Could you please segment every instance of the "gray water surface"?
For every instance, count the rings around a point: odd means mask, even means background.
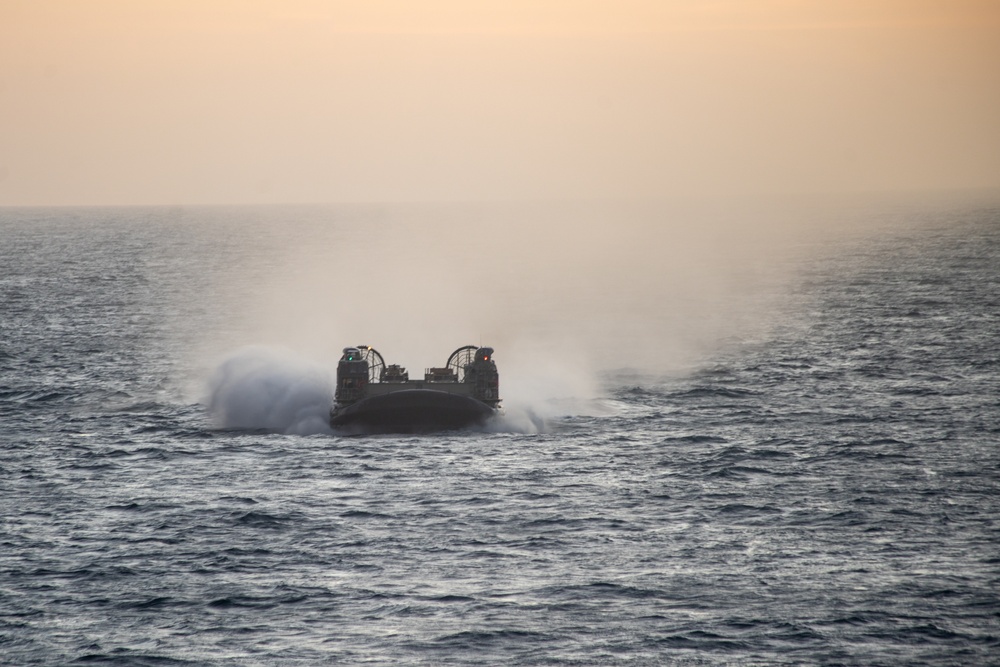
[[[186,389],[198,367],[187,355],[202,332],[225,330],[241,294],[224,280],[235,264],[252,273],[275,259],[266,238],[247,233],[236,214],[208,209],[5,209],[0,217],[0,663],[13,665],[102,664],[138,665],[499,664],[541,665],[724,664],[998,664],[1000,639],[1000,209],[967,209],[847,246],[802,273],[795,308],[779,317],[767,336],[727,346],[684,373],[649,373],[626,367],[600,375],[599,410],[557,410],[540,429],[513,428],[418,437],[344,437],[315,428],[225,427]],[[289,408],[312,419],[328,407],[324,379],[300,377]],[[358,228],[347,225],[330,238],[356,239]],[[503,389],[505,350],[496,348]]]

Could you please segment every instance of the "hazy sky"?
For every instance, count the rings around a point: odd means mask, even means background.
[[[1000,186],[1000,3],[995,0],[649,0],[518,0],[499,3],[464,0],[163,0],[0,0],[0,205],[221,203],[547,199],[590,197],[667,197],[690,194],[866,191]]]

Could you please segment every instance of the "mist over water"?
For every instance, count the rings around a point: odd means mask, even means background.
[[[255,347],[239,350],[221,364],[209,380],[209,395],[205,403],[220,427],[238,429],[266,429],[284,433],[304,435],[331,432],[329,426],[329,409],[333,389],[327,369],[310,364],[287,353],[265,347]]]
[[[688,373],[716,352],[765,339],[769,331],[805,306],[802,285],[814,263],[904,225],[920,225],[905,204],[873,201],[770,200],[757,198],[721,201],[547,203],[530,204],[219,208],[207,209],[160,211],[168,225],[178,225],[223,251],[202,302],[219,322],[177,327],[188,339],[192,391],[208,394],[205,402],[219,427],[264,429],[287,433],[325,433],[336,363],[342,347],[361,344],[376,347],[390,363],[399,363],[418,375],[463,344],[486,344],[496,348],[506,415],[489,428],[522,433],[545,432],[559,416],[606,413],[601,377],[608,371],[674,375]]]
[[[757,339],[798,306],[798,286],[809,260],[829,254],[832,247],[892,226],[892,220],[867,215],[863,230],[847,206],[824,208],[748,200],[663,204],[615,202],[485,205],[440,205],[218,209],[217,219],[196,232],[209,238],[231,234],[243,261],[228,261],[208,293],[221,300],[209,308],[224,314],[225,326],[196,331],[196,363],[208,369],[207,405],[220,427],[269,429],[289,433],[324,433],[335,363],[343,346],[363,344],[378,348],[390,363],[400,363],[418,375],[427,367],[442,364],[452,349],[467,344],[486,344],[497,348],[506,416],[490,428],[524,432],[543,432],[554,417],[606,411],[600,388],[602,372],[627,370],[651,373],[682,373],[696,367],[701,359],[728,346]]]
[[[318,363],[333,363],[344,345],[369,344],[380,350],[389,362],[418,371],[442,363],[452,349],[465,344],[489,344],[502,356],[505,385],[529,390],[543,385],[560,394],[592,396],[597,372],[611,368],[681,370],[733,341],[764,334],[783,310],[794,309],[803,269],[838,243],[891,226],[891,218],[866,217],[863,229],[850,208],[794,207],[752,200],[721,205],[704,203],[665,205],[614,203],[528,205],[296,208],[218,210],[219,222],[195,231],[200,235],[232,234],[236,251],[253,258],[228,260],[205,295],[226,318],[225,326],[198,332],[194,348],[208,364],[245,345],[280,345]]]

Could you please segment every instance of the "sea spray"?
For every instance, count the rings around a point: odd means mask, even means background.
[[[326,369],[283,350],[260,346],[239,349],[221,363],[209,380],[206,404],[217,425],[222,428],[245,429],[260,429],[290,434],[307,435],[331,432],[328,421],[332,392],[329,373]]]
[[[217,427],[232,429],[258,429],[289,434],[307,435],[335,433],[329,425],[329,412],[332,401],[331,370],[315,362],[300,357],[285,349],[262,346],[248,346],[235,351],[218,366],[209,379],[207,397],[204,401]],[[512,363],[509,376],[500,371],[505,401],[503,413],[490,421],[480,431],[535,434],[549,432],[553,423],[568,415],[605,414],[609,408],[595,397],[595,388],[588,372],[581,368],[568,367],[551,359],[535,358],[528,362]]]
[[[500,390],[503,397],[503,414],[487,423],[486,431],[534,434],[550,432],[561,419],[571,416],[607,414],[613,410],[601,397],[601,392],[593,370],[585,363],[577,361],[578,355],[566,354],[540,345],[528,346],[515,344],[510,347],[501,368]]]

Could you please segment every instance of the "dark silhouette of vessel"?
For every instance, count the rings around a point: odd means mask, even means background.
[[[444,366],[425,369],[423,380],[410,380],[407,370],[399,365],[386,365],[382,355],[370,346],[346,347],[338,364],[336,389],[329,422],[334,428],[367,433],[423,433],[464,428],[481,425],[500,412],[499,379],[492,348],[468,345],[459,348],[452,353]]]

